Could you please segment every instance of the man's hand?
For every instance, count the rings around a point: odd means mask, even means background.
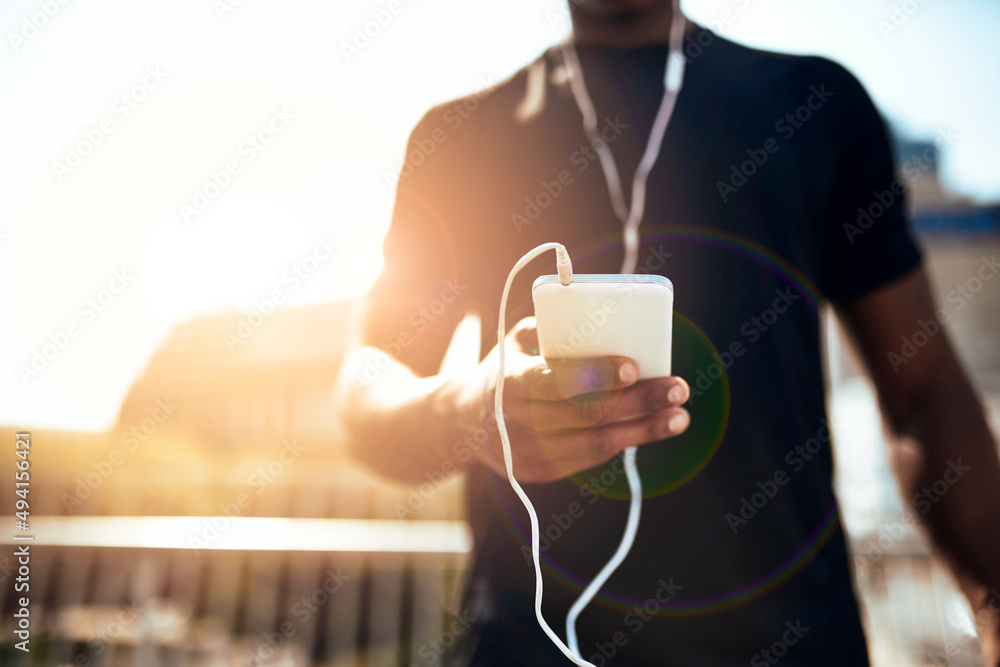
[[[681,406],[691,396],[688,384],[677,376],[638,381],[638,368],[635,361],[625,356],[566,361],[550,367],[537,353],[538,345],[534,318],[525,318],[506,335],[505,362],[504,411],[511,445],[515,477],[522,482],[551,482],[606,462],[624,449],[664,439],[682,433],[690,423],[690,415]],[[478,409],[483,420],[493,413],[498,358],[495,348],[479,365],[472,381],[475,387],[472,395],[479,399]],[[479,450],[479,457],[500,474],[506,475],[499,434],[494,435],[489,445]]]
[[[964,572],[959,564],[949,560],[948,564],[958,573],[957,580],[960,588],[970,602],[972,619],[980,644],[986,667],[1000,667],[1000,592],[995,588],[988,588]]]

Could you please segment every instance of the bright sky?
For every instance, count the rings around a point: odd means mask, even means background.
[[[447,0],[68,0],[18,0],[0,6],[0,187],[0,424],[102,431],[112,425],[124,393],[171,328],[200,312],[253,308],[255,301],[279,293],[286,307],[363,294],[380,269],[379,245],[389,219],[393,194],[384,177],[398,168],[408,131],[429,106],[499,81],[568,33],[564,0],[508,0],[490,3]],[[951,127],[961,137],[942,159],[946,182],[955,190],[983,200],[1000,199],[1000,130],[995,122],[1000,103],[1000,3],[988,0],[845,0],[823,3],[788,0],[693,0],[683,4],[688,15],[739,41],[777,50],[826,54],[853,69],[887,115],[916,136]],[[386,24],[349,59],[343,48],[375,15]],[[894,5],[899,29],[888,33],[878,24],[892,25]]]

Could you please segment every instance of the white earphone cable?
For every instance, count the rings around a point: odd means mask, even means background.
[[[633,179],[631,207],[626,205],[620,178],[610,147],[597,135],[597,112],[587,91],[582,69],[574,47],[571,42],[563,46],[564,59],[568,65],[571,90],[583,117],[585,133],[597,152],[606,180],[613,209],[623,226],[624,255],[621,273],[634,273],[638,259],[639,236],[638,229],[644,214],[648,177],[658,158],[664,136],[675,106],[683,80],[685,61],[682,48],[686,21],[680,10],[680,0],[673,0],[673,16],[670,33],[669,53],[664,74],[664,93],[644,152]],[[641,480],[636,463],[636,449],[632,447],[624,450],[623,461],[631,496],[626,528],[618,548],[610,559],[573,604],[567,616],[566,629],[568,646],[576,656],[580,656],[576,627],[577,618],[626,557],[634,542],[641,514],[642,492]]]
[[[565,247],[557,243],[545,243],[531,250],[515,263],[509,274],[503,290],[498,318],[498,375],[495,391],[494,406],[508,480],[529,514],[532,560],[535,573],[535,616],[541,628],[563,654],[576,665],[596,667],[580,655],[575,625],[578,617],[611,575],[624,560],[634,542],[641,514],[642,486],[636,463],[636,447],[625,449],[623,460],[631,495],[628,517],[621,541],[614,554],[571,607],[566,620],[567,644],[547,624],[542,613],[543,583],[540,562],[540,538],[537,514],[529,498],[514,476],[511,447],[503,413],[503,392],[505,372],[506,307],[510,289],[516,274],[533,259],[550,249],[557,252],[557,266],[562,285],[571,282],[572,268]],[[583,117],[585,133],[597,152],[607,183],[614,212],[622,224],[625,253],[621,273],[633,273],[637,264],[639,240],[638,231],[644,212],[648,176],[656,162],[683,80],[685,62],[682,50],[682,40],[686,22],[680,11],[680,0],[673,0],[673,18],[671,27],[669,53],[664,79],[665,91],[644,152],[633,179],[631,208],[626,204],[619,174],[609,147],[597,134],[597,113],[587,91],[578,57],[571,42],[563,46],[564,59],[568,68],[572,92]]]
[[[638,246],[638,228],[644,214],[646,186],[649,175],[658,158],[663,139],[675,106],[677,97],[683,83],[685,60],[683,53],[683,36],[687,21],[680,11],[680,0],[673,0],[674,19],[671,24],[669,51],[664,78],[665,92],[660,105],[643,155],[633,178],[631,208],[625,202],[620,176],[610,148],[597,132],[597,112],[587,90],[582,68],[572,40],[562,44],[562,51],[568,70],[571,91],[583,117],[584,130],[588,139],[598,155],[606,180],[613,209],[624,227],[625,243],[625,256],[621,273],[632,273],[637,262]]]
[[[540,562],[540,540],[537,514],[530,500],[514,476],[511,447],[503,413],[503,391],[505,375],[505,341],[506,331],[505,320],[507,301],[512,283],[517,273],[534,258],[549,250],[556,250],[561,259],[566,258],[565,265],[569,264],[564,245],[556,243],[547,243],[538,246],[527,253],[514,265],[509,274],[503,290],[498,317],[498,359],[499,367],[494,400],[494,409],[501,441],[506,470],[509,482],[529,514],[531,533],[531,545],[532,559],[535,572],[535,589],[534,608],[537,621],[545,633],[567,658],[577,665],[592,667],[596,666],[580,657],[565,644],[546,622],[542,613],[543,583]],[[560,277],[568,271],[560,266]]]

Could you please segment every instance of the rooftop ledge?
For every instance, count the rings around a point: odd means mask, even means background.
[[[2,522],[2,544],[68,547],[107,547],[157,549],[358,552],[467,554],[471,549],[471,537],[467,524],[462,521],[422,521],[239,517],[214,516],[166,517],[116,516],[72,517],[40,516],[30,518],[28,531],[15,530],[12,517]]]

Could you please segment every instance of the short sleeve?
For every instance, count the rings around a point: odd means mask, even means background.
[[[831,133],[835,143],[836,164],[831,199],[832,223],[823,290],[832,302],[846,303],[898,278],[921,263],[920,251],[909,227],[905,204],[906,193],[902,179],[896,177],[894,158],[885,124],[861,84],[841,66],[825,61],[838,70],[835,84],[840,90],[833,93],[843,95],[837,108]]]
[[[409,137],[403,166],[399,175],[391,222],[383,244],[384,267],[369,293],[362,331],[362,344],[382,349],[408,366],[420,376],[434,375],[438,369],[458,322],[464,314],[463,306],[469,299],[469,288],[459,276],[458,262],[461,254],[456,246],[452,227],[455,214],[451,209],[449,193],[457,186],[445,141],[432,111],[420,121]]]

